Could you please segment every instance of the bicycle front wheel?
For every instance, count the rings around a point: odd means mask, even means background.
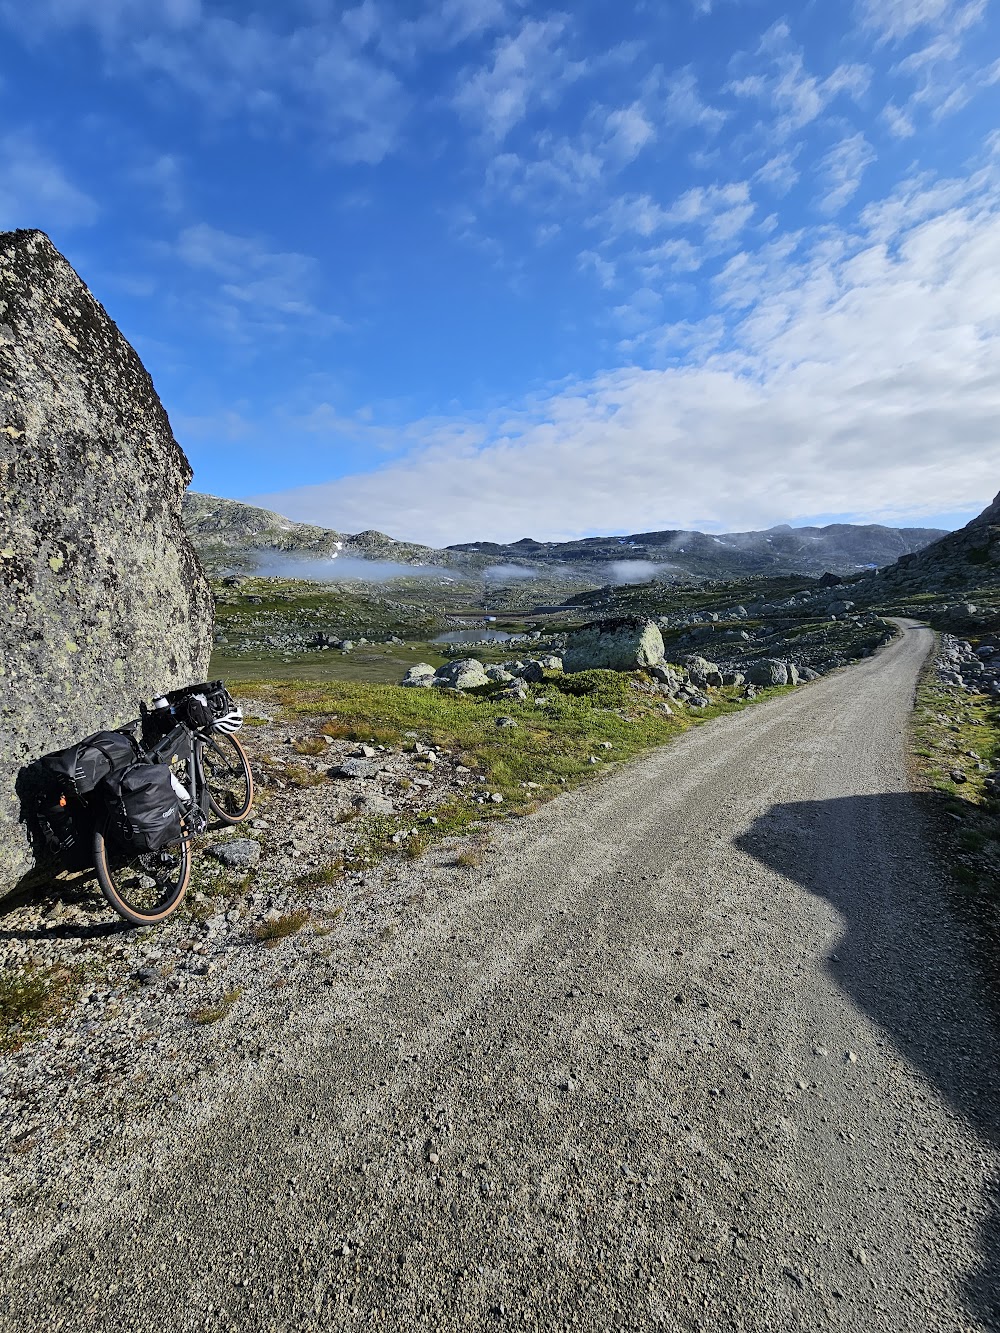
[[[189,837],[187,827],[182,821],[182,837],[179,843],[156,852],[136,853],[119,847],[112,841],[107,841],[99,830],[95,831],[93,846],[93,859],[101,889],[110,906],[130,923],[141,926],[160,923],[173,913],[183,900],[189,882],[191,865]]]
[[[214,814],[225,823],[234,824],[241,822],[249,813],[253,803],[254,788],[250,765],[242,747],[232,734],[218,733],[205,740],[202,753],[204,777],[210,807]]]

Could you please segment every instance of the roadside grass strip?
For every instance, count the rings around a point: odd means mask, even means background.
[[[432,840],[461,834],[488,821],[528,815],[545,802],[619,763],[664,744],[703,722],[739,710],[758,699],[785,692],[789,686],[760,691],[754,701],[743,698],[737,688],[712,691],[711,703],[699,712],[669,700],[669,714],[659,693],[645,693],[650,683],[632,674],[596,670],[567,675],[553,671],[534,687],[535,696],[523,702],[493,697],[501,686],[466,693],[354,682],[230,681],[232,692],[264,701],[286,720],[306,718],[328,736],[415,752],[418,744],[452,751],[476,779],[472,796],[489,795],[481,804],[467,792],[423,812],[407,815],[358,817],[358,847],[342,866],[330,867],[321,877],[332,883],[339,870],[370,864],[392,849],[412,858],[422,855]],[[505,717],[517,725],[497,725]]]
[[[989,779],[1000,767],[1000,709],[992,699],[952,686],[943,685],[928,667],[918,686],[912,726],[912,747],[921,787],[939,837],[939,846],[951,876],[953,897],[973,927],[986,968],[1000,990],[1000,791]]]

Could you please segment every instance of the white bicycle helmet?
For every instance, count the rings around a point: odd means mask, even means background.
[[[241,728],[243,721],[242,708],[234,702],[224,714],[215,718],[213,724],[213,730],[226,733],[233,733]]]

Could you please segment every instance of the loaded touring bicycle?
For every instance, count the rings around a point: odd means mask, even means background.
[[[186,687],[155,699],[139,718],[116,730],[99,732],[66,749],[44,756],[25,769],[21,787],[28,822],[39,846],[74,871],[93,867],[107,902],[123,917],[137,926],[163,922],[182,902],[190,878],[192,837],[206,830],[212,816],[225,824],[237,824],[250,813],[254,792],[251,770],[245,752],[234,734],[242,724],[242,711],[220,680]]]

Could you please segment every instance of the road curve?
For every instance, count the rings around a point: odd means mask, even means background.
[[[168,1110],[148,1155],[112,1198],[100,1179],[67,1191],[72,1224],[37,1239],[30,1261],[11,1259],[0,1276],[0,1329],[346,1329],[847,1330],[882,1333],[1000,1328],[998,1249],[988,1190],[997,1167],[998,1047],[961,934],[951,919],[907,782],[905,736],[917,674],[932,642],[929,630],[911,626],[878,656],[788,695],[694,729],[679,741],[501,830],[483,873],[458,872],[451,890],[385,944],[369,985],[307,1006],[285,1032],[280,1062],[234,1073],[222,1105],[186,1141],[172,1143]]]

